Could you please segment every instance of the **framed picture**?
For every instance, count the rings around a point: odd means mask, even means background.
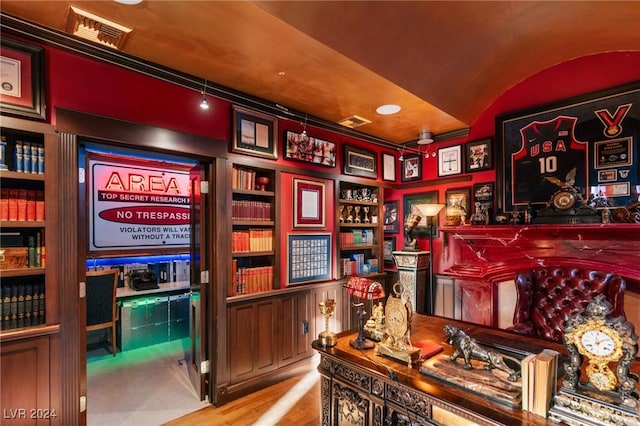
[[[398,206],[398,201],[393,201],[385,202],[383,206],[383,215],[384,213],[383,223],[384,233],[399,233]]]
[[[286,159],[296,160],[331,167],[335,167],[336,163],[336,144],[332,142],[304,135],[287,130],[284,135],[285,144],[284,155]]]
[[[287,256],[288,260],[287,277],[287,281],[288,285],[309,282],[327,280],[331,279],[331,233],[313,234],[292,234],[287,235]]]
[[[240,153],[260,157],[271,159],[277,159],[277,117],[259,112],[249,110],[233,105],[233,129],[232,152]]]
[[[445,176],[454,175],[462,173],[461,156],[461,145],[454,146],[438,149],[438,176]]]
[[[494,206],[494,182],[485,182],[483,183],[478,183],[473,185],[474,203],[479,203],[480,212],[486,209],[486,211],[489,215],[488,222],[492,221],[493,210]],[[473,211],[476,211],[475,206]]]
[[[422,156],[419,154],[406,154],[403,155],[401,179],[404,182],[419,180],[422,178]]]
[[[384,238],[383,243],[383,259],[385,264],[394,264],[393,252],[396,248],[396,239],[393,237],[387,237],[389,238]]]
[[[424,236],[428,235],[428,225],[427,218],[422,215],[418,209],[417,206],[421,204],[434,204],[438,203],[438,191],[432,191],[424,193],[407,195],[404,196],[404,213],[405,221],[407,216],[414,213],[422,216],[422,218],[418,225],[414,229],[414,235],[419,236]],[[433,218],[431,233],[432,237],[438,237],[438,215]]]
[[[2,37],[0,44],[0,53],[2,65],[2,76],[0,88],[0,112],[25,118],[46,120],[44,72],[44,52],[43,48]]]
[[[362,149],[347,145],[344,145],[344,154],[343,173],[350,175],[359,176],[377,179],[377,157],[376,153]]]
[[[455,226],[465,222],[466,220],[470,218],[470,188],[460,188],[458,189],[450,189],[445,192],[445,206],[446,224],[450,226]]]
[[[293,180],[294,216],[293,228],[325,228],[325,183],[321,182],[294,178]]]
[[[387,181],[391,181],[396,182],[396,159],[394,155],[384,153],[382,154],[383,176],[383,180]]]
[[[465,169],[466,173],[474,172],[478,171],[489,170],[493,168],[492,153],[492,141],[491,138],[470,142],[465,145]]]
[[[640,163],[636,159],[640,152],[638,147],[637,136],[640,131],[640,122],[634,114],[632,105],[636,105],[640,96],[640,82],[628,84],[558,101],[553,103],[496,117],[496,147],[500,163],[497,172],[498,209],[506,212],[531,207],[535,212],[546,207],[552,196],[564,185],[570,185],[580,192],[585,200],[593,197],[600,198],[600,182],[610,182],[618,184],[612,192],[621,195],[608,199],[609,207],[626,206],[637,201],[636,189],[640,183]],[[623,195],[626,191],[626,183],[631,189],[628,195]]]

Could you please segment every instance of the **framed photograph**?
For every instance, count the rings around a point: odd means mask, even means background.
[[[294,217],[293,228],[325,228],[325,203],[326,199],[325,188],[325,182],[322,182],[293,178]]]
[[[438,149],[438,176],[446,176],[460,174],[462,173],[461,154],[461,145],[454,146]]]
[[[470,188],[460,188],[458,189],[450,189],[445,192],[445,208],[446,222],[448,226],[455,226],[461,224],[462,220],[466,220],[470,218]]]
[[[396,157],[393,155],[384,153],[382,154],[383,176],[383,180],[395,182],[396,180]]]
[[[494,182],[486,182],[474,184],[473,188],[474,194],[474,202],[493,202],[494,198]]]
[[[493,168],[492,153],[492,141],[491,138],[470,142],[465,145],[465,169],[466,173],[474,172],[478,171],[489,170]]]
[[[0,111],[7,114],[31,119],[46,120],[44,72],[44,52],[43,48],[2,37],[0,44],[0,52],[2,67],[2,75],[0,87]]]
[[[389,238],[384,238],[383,243],[383,259],[385,264],[393,264],[394,262],[393,253],[396,249],[396,239],[393,237],[387,237]]]
[[[336,144],[332,142],[304,135],[287,130],[284,135],[285,144],[284,155],[286,159],[296,160],[331,167],[335,167],[336,163]]]
[[[292,234],[287,235],[287,256],[288,260],[287,277],[287,281],[288,285],[317,281],[327,280],[331,279],[331,233],[313,234]]]
[[[614,193],[621,194],[608,202],[615,202],[615,206],[626,206],[638,200],[634,190],[640,183],[640,163],[635,159],[638,154],[637,136],[640,131],[640,122],[634,114],[632,105],[636,105],[640,94],[640,82],[627,84],[558,101],[553,103],[496,117],[496,149],[500,163],[497,169],[498,210],[511,211],[529,206],[535,211],[545,208],[553,195],[565,184],[573,186],[586,200],[588,194],[599,194],[598,184],[613,179],[614,173],[599,173],[604,170],[617,170],[616,183],[628,183],[631,189],[628,195],[622,195],[625,191],[622,186],[613,188]]]
[[[429,227],[428,226],[427,218],[420,213],[417,206],[421,204],[434,204],[438,203],[438,191],[431,191],[425,193],[413,194],[404,196],[404,212],[405,221],[408,215],[415,213],[423,217],[422,218],[418,225],[414,229],[414,235],[419,236],[427,236]],[[431,231],[432,237],[438,237],[438,216],[433,217],[433,225]]]
[[[383,213],[384,214],[383,223],[384,233],[399,233],[398,206],[398,200],[394,201],[390,201],[383,204]]]
[[[277,159],[277,117],[255,111],[253,111],[233,105],[233,123],[232,152],[240,153],[270,159]]]
[[[377,154],[373,152],[347,145],[344,145],[344,154],[343,173],[350,175],[359,176],[377,179]]]
[[[401,179],[404,182],[419,180],[422,178],[422,156],[419,154],[406,154],[403,155]]]

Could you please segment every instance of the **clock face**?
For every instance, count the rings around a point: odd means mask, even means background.
[[[389,297],[385,311],[385,324],[389,334],[395,337],[402,337],[406,332],[408,327],[407,324],[407,316],[406,309],[399,299]]]
[[[575,205],[576,201],[576,196],[574,192],[567,189],[563,189],[556,192],[552,197],[552,202],[555,208],[560,210],[564,210],[571,209]]]
[[[582,347],[590,354],[597,357],[607,357],[614,353],[616,346],[615,342],[610,335],[599,330],[588,330],[582,335],[581,340]]]

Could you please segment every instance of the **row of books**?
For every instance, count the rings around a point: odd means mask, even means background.
[[[378,259],[374,258],[369,259],[365,259],[364,254],[358,253],[360,254],[354,254],[349,258],[341,258],[340,261],[342,276],[345,277],[357,275],[364,275],[378,272],[379,270]]]
[[[266,202],[254,200],[232,200],[232,219],[238,220],[268,221],[272,220],[272,206],[270,202]]]
[[[254,190],[256,187],[256,172],[255,170],[233,167],[232,172],[232,189]]]
[[[368,245],[374,245],[374,234],[373,230],[369,229],[355,229],[348,232],[340,232],[339,238],[339,242],[341,246]]]
[[[44,156],[44,145],[20,141],[16,141],[14,149],[14,171],[18,172],[38,174],[44,174],[45,167]]]
[[[273,242],[274,236],[273,229],[250,229],[246,230],[241,230],[233,231],[232,236],[232,252],[236,253],[245,252],[264,252],[273,250]]]
[[[232,281],[233,285],[231,289],[231,296],[257,293],[271,290],[273,287],[273,266],[247,267],[238,267],[236,259],[235,261],[234,259],[232,267]]]
[[[44,242],[44,232],[39,230],[37,231],[7,231],[3,230],[0,233],[0,269],[42,268],[46,266],[46,254]]]
[[[0,309],[1,316],[0,329],[5,330],[27,327],[45,323],[45,286],[43,281],[38,283],[22,283],[4,284],[1,286]]]
[[[6,188],[0,189],[0,220],[11,221],[45,221],[44,191],[40,190],[33,190]]]
[[[168,283],[190,281],[190,261],[186,260],[174,260],[172,261],[149,263],[130,263],[118,265],[91,267],[87,268],[87,270],[119,269],[118,287],[130,287],[130,277],[132,271],[149,269],[154,271],[159,283]]]
[[[531,354],[522,359],[521,364],[522,404],[522,410],[529,411],[535,414],[546,418],[553,398],[556,392],[558,364],[559,352],[549,349],[545,349],[537,354]]]

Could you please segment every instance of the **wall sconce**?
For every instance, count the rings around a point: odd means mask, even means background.
[[[204,110],[208,110],[209,109],[209,105],[206,96],[206,91],[207,81],[205,78],[203,90],[201,92],[202,96],[202,100],[200,104],[200,108]]]

